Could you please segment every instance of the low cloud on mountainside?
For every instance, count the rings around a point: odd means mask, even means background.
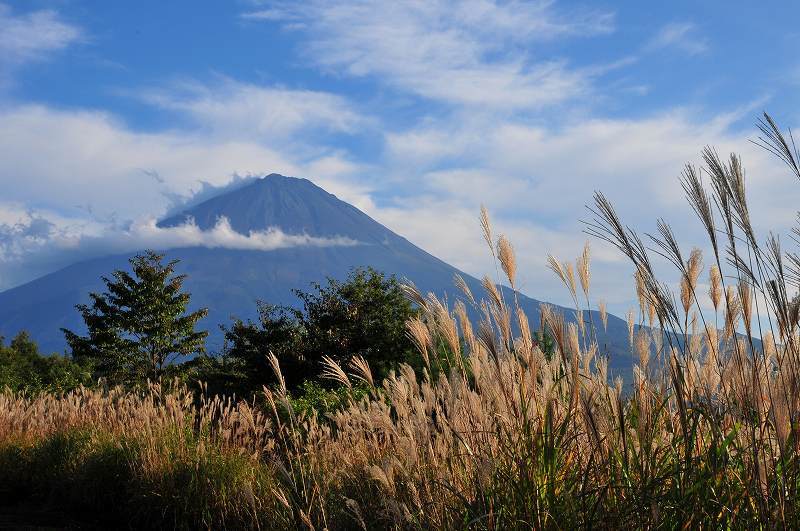
[[[143,218],[131,223],[126,227],[103,228],[99,234],[88,235],[84,232],[58,228],[55,224],[41,217],[31,216],[26,220],[13,224],[0,224],[0,266],[4,274],[0,279],[0,290],[34,278],[43,270],[48,271],[81,260],[111,254],[122,254],[148,249],[165,250],[190,247],[220,248],[240,250],[265,251],[295,247],[322,247],[359,245],[358,241],[345,237],[322,238],[304,234],[287,234],[275,227],[262,231],[251,231],[246,235],[234,231],[227,218],[221,217],[212,229],[202,231],[191,218],[184,224],[172,227],[159,227],[155,218]]]

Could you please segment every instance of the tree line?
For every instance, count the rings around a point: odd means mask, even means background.
[[[257,319],[235,319],[223,326],[224,346],[217,352],[206,352],[207,331],[198,329],[201,319],[207,315],[208,308],[189,311],[191,296],[184,288],[185,275],[176,274],[177,260],[165,261],[165,255],[149,250],[130,259],[130,271],[118,270],[103,279],[105,291],[90,294],[88,303],[76,305],[85,325],[85,333],[62,329],[70,351],[65,355],[43,356],[25,331],[6,344],[0,336],[0,387],[31,393],[43,391],[64,392],[81,385],[120,385],[132,388],[157,380],[178,380],[190,384],[205,382],[207,392],[250,398],[275,380],[267,358],[270,352],[278,358],[288,387],[298,393],[331,396],[321,376],[323,355],[341,364],[362,355],[378,380],[402,362],[419,365],[416,352],[405,332],[405,323],[417,313],[396,278],[370,268],[355,268],[344,281],[328,277],[324,283],[313,283],[308,290],[294,290],[300,306],[292,307],[259,302]]]

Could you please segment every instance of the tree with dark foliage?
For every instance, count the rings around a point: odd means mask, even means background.
[[[198,366],[212,393],[249,395],[260,390],[262,386],[275,382],[274,372],[267,360],[267,356],[271,352],[277,356],[281,364],[281,370],[287,382],[294,386],[310,376],[314,370],[309,365],[305,357],[305,330],[302,324],[302,313],[295,309],[258,302],[258,322],[236,319],[230,327],[225,329],[226,346],[223,356],[211,359],[199,358],[191,363]]]
[[[401,362],[408,361],[415,356],[415,349],[406,335],[405,322],[416,313],[394,276],[389,277],[371,268],[353,269],[345,281],[328,278],[325,285],[313,283],[311,291],[294,290],[302,306],[301,310],[290,308],[259,304],[259,322],[237,320],[224,332],[229,346],[224,356],[234,362],[248,378],[245,386],[251,393],[260,390],[261,386],[275,381],[267,359],[268,352],[273,352],[279,360],[287,384],[296,389],[304,380],[317,379],[322,371],[321,359],[327,355],[344,367],[353,356],[360,355],[368,362],[376,378],[380,379]]]
[[[174,275],[177,259],[163,265],[164,256],[150,250],[131,259],[132,274],[122,270],[114,271],[112,278],[102,277],[108,291],[102,294],[90,293],[91,305],[77,305],[88,330],[87,337],[62,328],[75,359],[90,359],[98,377],[105,377],[110,383],[133,384],[140,383],[148,378],[156,380],[161,376],[166,365],[180,357],[204,351],[204,341],[208,332],[195,330],[196,323],[207,314],[207,308],[187,313],[190,295],[181,290],[186,275]]]
[[[401,362],[406,361],[415,351],[406,334],[406,323],[415,313],[395,276],[387,277],[372,268],[353,270],[345,281],[328,278],[327,285],[312,284],[313,292],[295,291],[304,307],[302,322],[307,335],[305,355],[315,361],[326,355],[343,366],[355,355],[363,356],[377,377],[384,376]]]
[[[0,336],[0,391],[7,389],[16,392],[23,392],[29,394],[36,394],[42,392],[63,393],[74,389],[82,385],[91,385],[91,375],[88,368],[67,357],[54,354],[47,357],[41,354],[37,345],[26,332],[22,331],[11,340],[10,344],[6,345],[2,336]]]

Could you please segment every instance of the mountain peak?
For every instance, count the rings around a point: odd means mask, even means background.
[[[288,186],[303,186],[310,185],[319,188],[313,182],[308,179],[299,177],[287,176],[277,173],[272,173],[255,180],[253,184]]]
[[[346,237],[365,243],[382,243],[397,236],[361,211],[324,190],[307,179],[271,173],[246,185],[211,198],[159,222],[160,227],[170,227],[180,225],[191,219],[204,231],[213,228],[221,217],[227,218],[234,230],[245,235],[251,232],[277,228],[288,234],[306,234],[318,237]]]

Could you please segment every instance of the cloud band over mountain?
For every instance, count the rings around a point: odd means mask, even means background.
[[[157,219],[152,217],[137,219],[124,228],[106,228],[102,233],[93,235],[58,228],[55,224],[42,217],[32,215],[28,220],[14,224],[0,224],[0,261],[4,271],[12,274],[0,278],[0,289],[34,277],[39,266],[47,269],[60,262],[66,264],[77,260],[112,254],[135,252],[144,249],[166,250],[191,247],[218,248],[236,250],[265,251],[297,247],[335,247],[360,245],[358,241],[344,236],[320,237],[307,234],[288,234],[276,227],[241,234],[232,228],[228,219],[221,216],[212,228],[203,231],[191,218],[181,225],[159,228]]]

